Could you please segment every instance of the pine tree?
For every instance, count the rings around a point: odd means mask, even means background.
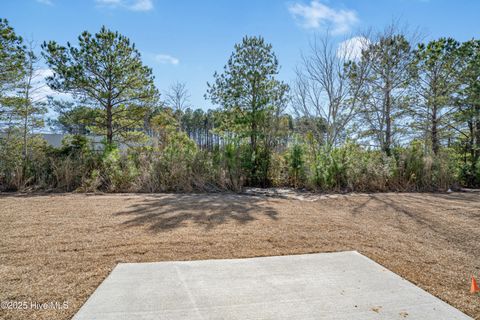
[[[267,137],[272,131],[272,115],[276,115],[284,106],[288,89],[287,85],[276,79],[279,71],[278,60],[272,49],[271,45],[266,43],[262,37],[247,37],[243,38],[241,43],[235,45],[235,49],[227,63],[222,74],[214,73],[215,82],[208,85],[208,90],[206,95],[213,103],[221,106],[228,115],[224,123],[224,129],[234,133],[241,138],[248,138],[250,147],[250,183],[264,185],[268,184],[269,159],[272,145],[267,144],[271,141]]]
[[[399,133],[400,117],[410,102],[407,90],[411,76],[410,68],[413,55],[410,44],[405,36],[397,31],[395,26],[390,26],[375,39],[371,40],[369,45],[362,53],[360,64],[366,64],[368,69],[367,77],[363,86],[363,107],[360,114],[362,126],[366,128],[366,134],[372,137],[387,155],[391,155],[391,150],[394,143],[394,134]]]
[[[458,97],[458,108],[457,119],[461,122],[460,130],[463,134],[464,139],[466,143],[466,151],[469,155],[470,167],[467,174],[468,184],[478,186],[480,185],[480,40],[471,40],[462,44],[460,48],[460,59],[462,63],[460,71],[460,79],[461,85]]]
[[[454,93],[458,91],[459,87],[458,75],[459,61],[457,52],[460,43],[451,38],[441,38],[425,44],[421,43],[415,51],[414,68],[414,87],[419,99],[419,104],[410,110],[417,123],[424,127],[428,138],[429,136],[432,150],[436,155],[439,151],[441,138],[442,138],[452,122],[452,117],[455,109],[453,99]]]
[[[7,121],[11,114],[11,105],[15,102],[11,100],[11,93],[16,90],[25,73],[26,49],[23,43],[23,39],[17,35],[6,19],[0,19],[0,122]]]
[[[151,69],[143,65],[139,52],[127,37],[103,27],[95,36],[86,31],[82,33],[78,39],[78,47],[74,47],[68,42],[66,47],[51,41],[42,45],[43,55],[54,74],[46,80],[52,89],[70,94],[81,99],[82,103],[101,110],[101,118],[93,130],[104,135],[108,144],[112,144],[116,140],[129,140],[135,138],[134,130],[143,128],[145,116],[156,102],[158,97],[158,92],[154,85],[154,77]]]

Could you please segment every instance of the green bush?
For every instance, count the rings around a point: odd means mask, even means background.
[[[340,147],[328,148],[318,146],[308,141],[298,141],[285,150],[266,154],[253,154],[247,142],[231,139],[213,150],[200,150],[188,136],[174,127],[170,128],[149,146],[131,147],[123,150],[110,146],[105,147],[103,152],[93,152],[87,139],[81,136],[66,136],[60,149],[49,147],[43,139],[34,136],[29,138],[28,157],[23,159],[22,141],[18,135],[11,135],[8,140],[3,139],[0,151],[0,190],[34,190],[38,189],[57,191],[158,192],[220,191],[225,190],[240,191],[244,186],[255,185],[251,168],[254,163],[259,164],[257,180],[265,174],[269,185],[280,187],[306,188],[327,192],[353,191],[358,192],[401,191],[429,191],[446,190],[451,187],[465,183],[465,179],[473,174],[466,171],[472,166],[463,164],[462,159],[454,149],[444,148],[435,156],[421,143],[416,141],[405,147],[396,147],[390,157],[378,150],[370,150],[349,141]],[[269,158],[260,161],[254,157]]]
[[[296,188],[304,185],[304,181],[305,175],[305,171],[304,164],[305,166],[304,155],[304,151],[302,145],[295,143],[287,155],[287,159],[289,170],[289,179],[292,186]]]
[[[138,175],[138,171],[131,157],[128,153],[121,153],[119,149],[114,147],[110,147],[105,150],[102,157],[102,174],[104,185],[108,191],[115,192],[127,192],[134,191],[133,184]]]

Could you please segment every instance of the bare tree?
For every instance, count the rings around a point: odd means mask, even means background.
[[[29,41],[23,48],[23,57],[22,72],[21,76],[16,83],[16,87],[11,89],[8,96],[3,98],[8,111],[5,118],[6,122],[3,123],[6,133],[4,138],[6,142],[12,138],[21,137],[22,141],[21,146],[23,163],[27,163],[30,142],[29,140],[35,129],[43,128],[44,124],[43,116],[47,111],[45,102],[47,90],[45,90],[47,86],[44,80],[45,73],[39,66],[39,59],[34,53],[35,46],[33,41]]]
[[[48,87],[44,80],[44,75],[42,71],[39,67],[39,59],[34,53],[35,46],[33,41],[28,41],[28,50],[26,51],[25,72],[24,77],[21,84],[19,105],[17,111],[18,116],[22,133],[23,143],[23,156],[25,161],[28,157],[28,138],[35,128],[39,128],[43,127],[44,123],[43,115],[47,112],[45,100],[46,98],[45,89]]]
[[[165,102],[166,106],[171,107],[175,111],[184,111],[191,106],[190,101],[190,95],[187,88],[185,83],[181,82],[174,82],[165,94]]]
[[[318,139],[323,135],[323,140],[328,149],[337,144],[355,115],[359,106],[361,90],[368,70],[368,64],[359,64],[355,66],[355,75],[346,72],[352,61],[358,58],[358,50],[368,45],[366,37],[355,37],[356,44],[343,42],[341,46],[336,46],[328,33],[323,36],[316,36],[311,43],[308,54],[302,56],[302,63],[296,70],[296,78],[293,88],[293,108],[297,116],[311,120],[311,131]],[[320,121],[323,125],[319,126]]]

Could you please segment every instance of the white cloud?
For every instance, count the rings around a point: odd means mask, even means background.
[[[371,42],[366,38],[361,36],[356,36],[339,43],[337,51],[337,55],[341,58],[347,60],[358,60],[361,58],[362,50],[366,49]]]
[[[48,69],[40,69],[35,72],[35,78],[42,79],[43,81],[46,77],[53,76],[54,73],[53,70],[46,68]]]
[[[138,11],[148,11],[153,9],[153,4],[152,0],[136,0],[138,1],[134,1],[134,2],[130,7],[131,10]]]
[[[153,9],[154,8],[153,1],[154,0],[96,0],[96,3],[101,6],[112,8],[123,8],[128,10],[137,11],[149,11]]]
[[[40,69],[35,71],[32,79],[32,83],[31,96],[33,101],[38,102],[46,102],[48,96],[59,98],[63,98],[64,99],[70,97],[70,95],[63,93],[58,92],[54,90],[49,87],[46,81],[46,77],[54,75],[52,69]]]
[[[178,65],[180,61],[179,59],[170,55],[166,54],[157,54],[153,55],[153,60],[161,64],[167,64]]]
[[[309,5],[298,3],[289,6],[289,11],[300,23],[303,27],[309,29],[330,28],[333,34],[340,34],[348,32],[351,28],[358,20],[356,12],[352,10],[342,10],[344,9],[337,10],[319,2],[318,0],[312,0]]]
[[[53,4],[54,3],[50,0],[36,0],[36,2],[46,5],[52,6]]]

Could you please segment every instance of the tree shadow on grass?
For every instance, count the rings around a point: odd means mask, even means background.
[[[448,200],[459,201],[463,202],[468,201],[473,205],[479,206],[480,208],[480,192],[465,192],[463,193],[442,193],[436,194],[436,196],[442,199]]]
[[[151,230],[155,232],[162,232],[184,227],[189,223],[193,223],[201,227],[204,227],[207,231],[225,223],[232,222],[240,225],[244,225],[259,219],[266,218],[274,221],[278,219],[278,212],[272,207],[268,203],[265,198],[261,197],[249,196],[234,194],[167,194],[163,195],[152,195],[140,203],[131,206],[127,211],[116,213],[117,216],[126,216],[130,218],[122,224],[129,226],[146,226]]]
[[[458,250],[462,250],[466,252],[472,252],[477,246],[474,245],[472,250],[472,244],[479,243],[474,239],[479,235],[467,235],[458,231],[458,223],[471,224],[478,223],[480,216],[480,211],[476,212],[473,205],[472,198],[468,195],[459,195],[455,196],[439,194],[431,194],[427,196],[418,193],[399,198],[394,195],[370,195],[366,203],[360,204],[357,209],[361,210],[369,201],[376,202],[377,206],[374,214],[379,214],[393,218],[397,221],[396,227],[403,231],[407,232],[410,228],[407,227],[408,222],[413,223],[426,231],[430,231],[434,237],[447,241],[454,244]],[[464,208],[458,212],[454,207],[452,213],[448,213],[450,208],[454,203],[446,201],[459,200],[472,206],[472,212]],[[444,201],[435,201],[436,198]],[[438,214],[434,211],[441,210]],[[479,203],[478,198],[475,203]],[[383,206],[384,210],[379,209]]]

